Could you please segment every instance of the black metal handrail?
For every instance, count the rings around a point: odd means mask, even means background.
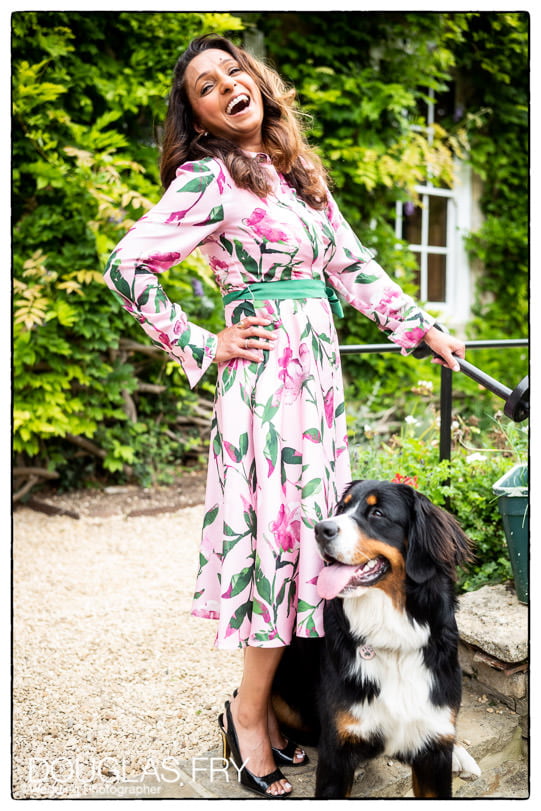
[[[529,416],[529,384],[528,377],[523,378],[512,390],[462,358],[456,358],[462,372],[498,396],[505,400],[504,413],[515,422],[521,422]],[[440,460],[449,460],[451,456],[451,442],[453,374],[447,367],[441,367],[440,406]],[[353,354],[394,353],[402,351],[399,346],[390,344],[373,344],[351,345],[347,344],[339,347],[341,355]],[[468,350],[495,348],[527,347],[530,342],[526,339],[503,339],[499,340],[479,340],[464,342]],[[428,357],[432,352],[423,344],[421,350],[414,353],[417,358]]]

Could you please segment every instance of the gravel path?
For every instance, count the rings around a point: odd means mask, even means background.
[[[216,718],[228,693],[239,681],[242,663],[240,652],[217,651],[214,647],[215,623],[189,615],[203,511],[201,502],[176,510],[169,493],[160,498],[164,508],[156,515],[141,514],[141,498],[130,504],[129,494],[115,492],[113,501],[105,495],[88,500],[83,494],[67,498],[80,517],[50,516],[22,506],[14,511],[13,560],[13,798],[65,798],[92,794],[105,780],[128,779],[170,759],[186,762],[218,746]],[[156,507],[150,493],[141,496],[148,510]],[[67,499],[58,497],[57,506]]]

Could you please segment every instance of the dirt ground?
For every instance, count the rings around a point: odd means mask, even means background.
[[[156,515],[167,512],[175,512],[180,509],[205,502],[206,469],[202,468],[186,469],[175,485],[148,488],[132,485],[109,486],[102,489],[88,489],[66,493],[58,492],[54,489],[39,489],[28,503],[32,509],[50,514],[65,514],[75,518],[98,516],[104,517],[121,514],[128,518],[143,515]]]
[[[217,718],[225,699],[239,682],[242,667],[241,652],[218,651],[214,646],[215,622],[190,616],[203,514],[204,473],[192,472],[173,487],[146,489],[131,487],[65,494],[40,491],[33,506],[17,505],[13,515],[12,795],[15,799],[80,797],[92,794],[121,771],[125,778],[142,773],[151,764],[189,760],[216,748],[219,740]]]

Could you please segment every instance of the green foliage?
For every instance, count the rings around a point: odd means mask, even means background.
[[[503,582],[512,578],[511,566],[496,497],[492,489],[493,484],[517,462],[525,459],[527,451],[527,435],[522,427],[495,422],[489,436],[481,436],[474,420],[470,426],[462,422],[455,427],[456,444],[450,461],[439,461],[437,416],[434,410],[421,406],[418,416],[410,415],[400,431],[384,442],[375,443],[367,427],[364,442],[355,448],[352,455],[353,478],[392,480],[398,476],[406,479],[436,504],[447,509],[455,516],[474,546],[475,561],[459,572],[459,591],[475,590],[486,584]]]
[[[159,198],[157,155],[152,132],[155,120],[163,119],[171,72],[178,55],[193,36],[211,30],[239,30],[241,22],[227,14],[87,14],[75,12],[22,12],[13,14],[13,188],[14,340],[13,363],[15,385],[13,447],[20,463],[39,456],[39,465],[57,469],[67,481],[70,466],[86,477],[78,461],[80,449],[64,441],[74,436],[91,438],[104,451],[103,470],[124,475],[128,465],[140,482],[163,475],[166,455],[174,465],[195,442],[187,432],[169,437],[180,413],[188,413],[195,400],[180,372],[174,371],[165,354],[156,357],[119,350],[119,337],[148,344],[138,325],[127,318],[104,284],[102,274],[108,255],[131,224]],[[216,328],[220,318],[215,287],[203,260],[196,255],[164,277],[166,289],[180,300],[190,299],[185,309],[194,317]],[[166,378],[168,384],[159,397],[138,392],[141,384],[159,385]],[[203,297],[193,295],[192,283],[198,279],[203,286]],[[128,398],[136,405],[137,417],[125,406]]]
[[[529,21],[527,13],[476,14],[467,14],[468,24],[461,42],[457,44],[457,59],[466,78],[464,105],[471,112],[468,136],[471,144],[470,161],[483,182],[480,204],[485,218],[480,228],[468,236],[467,245],[471,260],[483,268],[477,279],[477,299],[471,329],[472,337],[488,338],[497,335],[509,337],[526,337],[528,333],[529,201],[527,192],[529,181],[529,72],[528,53]],[[510,370],[517,383],[527,366],[526,354],[503,352],[482,359],[491,375],[501,379],[509,378]]]

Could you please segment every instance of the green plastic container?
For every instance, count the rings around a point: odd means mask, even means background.
[[[518,464],[509,471],[493,485],[493,491],[498,497],[498,504],[502,519],[512,567],[517,597],[521,603],[528,603],[529,597],[529,485],[527,464]]]

